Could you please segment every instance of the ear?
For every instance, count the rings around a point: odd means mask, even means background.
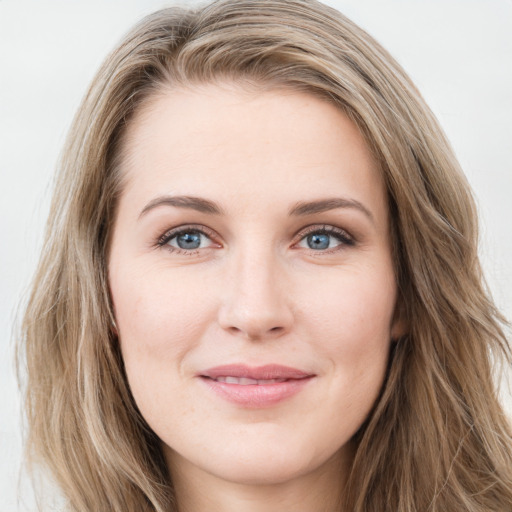
[[[409,327],[408,322],[406,316],[404,304],[403,300],[399,297],[396,302],[395,309],[393,315],[390,333],[391,333],[391,340],[395,341],[406,335],[408,333]]]
[[[110,330],[112,334],[116,337],[118,337],[118,331],[117,324],[114,318],[112,318],[110,324]]]

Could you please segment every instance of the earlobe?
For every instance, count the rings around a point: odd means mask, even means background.
[[[110,296],[109,297],[110,301],[108,313],[109,320],[109,324],[108,328],[110,332],[114,337],[118,337],[119,331],[118,333],[118,328],[116,320],[116,315],[115,308],[113,302],[113,296],[112,291],[110,285],[109,286],[109,292]]]
[[[405,309],[402,301],[398,300],[394,310],[392,322],[391,327],[391,340],[395,341],[401,338],[407,334],[409,329],[408,323],[406,319]]]
[[[117,324],[114,318],[112,316],[110,324],[110,332],[116,337],[118,337],[118,329]]]

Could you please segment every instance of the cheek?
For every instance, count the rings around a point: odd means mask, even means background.
[[[153,395],[157,390],[147,390],[151,381],[160,383],[163,389],[170,385],[173,378],[179,376],[182,372],[183,361],[187,354],[198,346],[213,313],[212,297],[196,292],[197,287],[191,287],[174,276],[172,280],[163,272],[137,272],[132,269],[123,273],[119,272],[111,277],[111,288],[122,353],[129,382],[136,400],[139,394]]]
[[[178,351],[183,343],[189,344],[202,327],[200,321],[209,315],[211,299],[207,296],[198,292],[198,288],[185,280],[179,280],[175,274],[167,277],[165,272],[139,272],[135,269],[131,272],[128,268],[127,272],[115,274],[111,279],[111,287],[116,317],[121,330],[120,334],[125,341],[132,340],[140,351],[158,352],[169,346],[169,340]]]
[[[396,298],[396,289],[391,272],[376,271],[345,272],[340,271],[337,275],[323,281],[323,286],[303,286],[302,288],[309,291],[302,301],[303,317],[308,320],[305,326],[311,333],[318,332],[321,341],[319,345],[334,356],[352,355],[357,359],[365,355],[371,356],[375,350],[380,353],[379,348],[391,339],[391,330]]]
[[[307,307],[308,313],[303,316],[308,319],[304,327],[315,341],[316,351],[328,362],[332,380],[328,398],[333,406],[332,413],[337,419],[345,421],[350,417],[354,428],[358,428],[365,419],[380,391],[385,377],[391,339],[391,329],[396,295],[395,286],[392,278],[385,279],[390,273],[368,273],[364,275],[352,274],[340,275],[339,279],[330,281],[322,288],[321,292],[310,297]],[[330,424],[340,424],[335,421]]]
[[[208,297],[200,296],[184,283],[167,279],[164,272],[156,272],[157,277],[145,273],[136,278],[132,274],[131,279],[122,278],[111,281],[113,299],[119,332],[119,339],[128,383],[135,401],[143,417],[160,434],[158,429],[172,404],[180,404],[180,417],[184,418],[193,413],[194,403],[190,401],[186,391],[180,384],[187,355],[197,347],[203,335],[211,310],[211,302]],[[168,394],[172,389],[172,397]]]

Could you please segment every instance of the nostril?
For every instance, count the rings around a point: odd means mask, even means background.
[[[254,303],[250,303],[235,299],[228,301],[219,309],[218,318],[218,323],[223,330],[233,336],[242,336],[251,340],[261,340],[268,336],[273,339],[282,335],[292,327],[293,323],[293,316],[287,306],[281,302],[278,304],[269,304],[268,301],[259,301]]]

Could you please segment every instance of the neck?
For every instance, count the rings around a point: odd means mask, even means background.
[[[320,467],[305,475],[300,475],[283,482],[273,483],[253,483],[228,481],[206,472],[174,453],[170,467],[179,512],[267,512],[272,509],[282,512],[341,512],[341,500],[349,467],[347,454],[338,453]]]

